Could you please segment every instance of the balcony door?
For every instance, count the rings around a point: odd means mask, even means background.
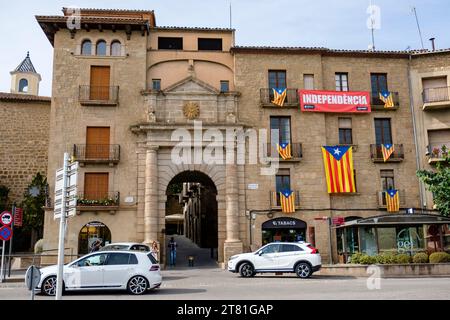
[[[269,70],[269,89],[285,89],[286,87],[286,71],[284,70]]]
[[[110,80],[110,66],[91,66],[90,81],[90,100],[109,100]]]
[[[84,188],[84,199],[91,200],[100,200],[108,198],[108,193],[109,177],[108,173],[85,173]]]
[[[377,146],[381,145],[382,144],[392,144],[392,143],[391,123],[390,119],[375,119],[375,128],[376,142]]]
[[[86,138],[86,159],[90,159],[107,160],[109,159],[110,137],[110,127],[87,127]]]

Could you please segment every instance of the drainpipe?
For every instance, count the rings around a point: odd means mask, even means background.
[[[408,72],[408,82],[409,90],[410,106],[411,116],[412,114],[413,132],[414,140],[416,156],[416,164],[417,170],[421,170],[420,159],[419,147],[418,142],[417,132],[415,116],[414,107],[414,99],[412,83],[411,74],[411,65],[412,57],[409,53]],[[421,213],[424,214],[424,203],[425,205],[424,196],[424,187],[423,183],[419,178],[419,191],[420,203]]]

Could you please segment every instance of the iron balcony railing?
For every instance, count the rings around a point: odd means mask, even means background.
[[[428,153],[428,157],[431,159],[443,159],[449,156],[450,156],[450,142],[446,142],[446,143],[432,145],[428,145],[427,147]]]
[[[271,208],[277,208],[281,207],[280,194],[279,192],[271,191],[270,194],[271,204]],[[294,191],[295,197],[295,206],[297,209],[300,205],[300,196],[299,191]]]
[[[385,208],[387,204],[386,201],[386,191],[379,191],[377,192],[378,198],[378,206],[381,208]],[[399,195],[399,199],[400,207],[404,207],[406,206],[406,202],[405,195],[406,194],[405,190],[398,190]]]
[[[450,87],[437,87],[439,88],[434,88],[424,89],[423,94],[422,92],[423,98],[423,102],[426,103],[441,102],[450,101]]]
[[[286,97],[284,101],[284,106],[291,107],[297,107],[299,104],[298,89],[293,88],[290,88],[286,89]],[[260,91],[260,101],[262,106],[270,106],[279,107],[271,102],[274,100],[274,93],[272,88],[261,88]]]
[[[382,149],[382,145],[380,144],[371,144],[370,146],[371,158],[374,162],[384,162],[383,157]],[[389,159],[386,161],[395,162],[403,161],[404,157],[404,151],[403,144],[394,144],[394,153],[390,155]]]
[[[85,162],[108,162],[115,163],[119,162],[120,158],[120,145],[114,144],[108,145],[86,144],[75,144],[73,147],[73,154],[76,161]]]
[[[266,146],[267,156],[269,158],[274,158],[278,157],[280,161],[298,160],[302,159],[302,144],[300,143],[292,143],[290,144],[291,152],[291,156],[292,158],[287,160],[283,160],[283,159],[279,153],[277,148],[277,144],[272,144],[268,143]]]
[[[384,109],[385,103],[380,98],[380,92],[372,92],[371,97],[371,106],[375,109]],[[394,109],[398,107],[399,105],[399,93],[397,92],[391,92],[394,104]]]
[[[119,98],[119,86],[93,86],[83,85],[79,87],[79,100],[81,104],[88,105],[96,105],[94,104],[103,105],[117,105]]]
[[[81,192],[77,194],[77,206],[82,207],[110,207],[119,206],[120,198],[120,192],[93,192]]]

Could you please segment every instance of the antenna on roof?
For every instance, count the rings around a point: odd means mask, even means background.
[[[424,45],[421,31],[418,18],[416,10],[417,9],[413,6],[411,9],[415,16],[417,26],[420,39],[421,43],[422,49],[424,49]]]
[[[372,0],[370,0],[369,6],[366,11],[367,14],[369,14],[369,18],[367,20],[367,26],[371,31],[371,43],[369,46],[369,50],[375,51],[375,40],[374,33],[375,29],[380,29],[380,8],[377,6],[372,4]]]
[[[230,29],[232,29],[232,4],[230,0],[229,9],[229,17]]]

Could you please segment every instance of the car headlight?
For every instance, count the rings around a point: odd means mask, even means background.
[[[233,255],[235,256],[231,256],[229,259],[230,261],[235,259],[238,258],[238,255]]]

